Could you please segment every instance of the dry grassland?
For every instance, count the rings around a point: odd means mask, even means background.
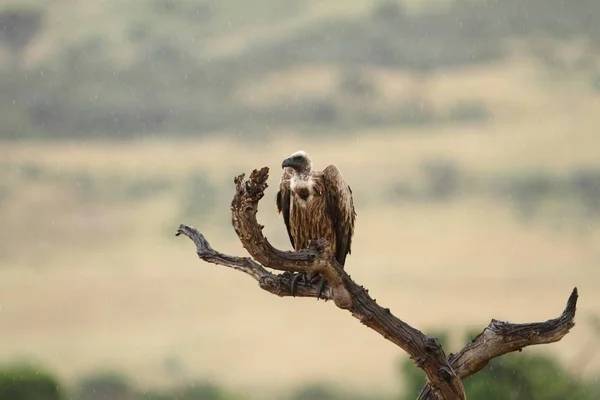
[[[600,231],[592,226],[583,235],[567,230],[551,230],[543,224],[522,224],[506,205],[479,197],[441,204],[389,203],[381,197],[391,180],[412,180],[419,164],[434,157],[453,160],[466,171],[480,175],[536,170],[562,174],[584,165],[600,167],[598,127],[600,99],[563,82],[560,92],[547,89],[553,83],[541,81],[527,60],[515,60],[503,66],[473,69],[435,77],[428,84],[432,100],[449,101],[465,96],[485,99],[495,116],[491,125],[443,127],[430,132],[364,131],[347,140],[332,137],[306,140],[290,131],[275,135],[266,143],[250,143],[218,138],[182,141],[147,140],[125,143],[29,143],[0,145],[0,159],[8,168],[1,180],[10,190],[0,205],[2,224],[0,266],[0,361],[29,356],[49,364],[67,379],[102,367],[123,370],[141,384],[158,385],[193,376],[207,378],[237,388],[262,392],[315,380],[391,391],[399,386],[395,364],[406,355],[330,303],[298,299],[281,299],[260,291],[255,283],[241,274],[197,261],[191,242],[171,236],[181,221],[198,227],[218,250],[243,255],[227,217],[233,175],[266,165],[271,167],[271,185],[258,213],[268,238],[281,247],[289,247],[273,201],[281,158],[300,148],[310,152],[318,168],[335,162],[355,191],[358,216],[353,252],[346,265],[353,278],[366,286],[379,302],[410,323],[426,331],[446,326],[456,331],[453,351],[461,342],[460,334],[467,328],[485,326],[491,318],[519,321],[545,320],[559,314],[573,286],[580,287],[578,326],[561,343],[545,347],[574,367],[580,350],[593,337],[585,319],[600,312]],[[175,188],[139,203],[82,202],[51,182],[23,180],[17,176],[20,166],[31,164],[58,171],[86,171],[98,177],[112,173],[140,177],[166,177]],[[179,196],[187,172],[205,168],[213,181],[225,188],[216,213],[200,220],[178,221]],[[403,92],[405,77],[380,69],[372,75],[386,83],[389,97]],[[302,91],[301,70],[269,77],[272,88],[292,77]],[[277,101],[274,93],[264,93],[264,101]],[[600,369],[600,354],[588,371]]]

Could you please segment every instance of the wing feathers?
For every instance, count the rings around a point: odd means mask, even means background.
[[[339,263],[344,266],[347,254],[351,254],[351,247],[356,215],[353,202],[352,191],[350,187],[344,180],[340,172],[337,167],[333,165],[329,165],[323,172],[322,179],[324,187],[324,192],[326,207],[326,211],[332,222],[336,240],[336,258]]]
[[[290,222],[291,193],[290,184],[291,174],[286,168],[283,173],[281,179],[279,189],[276,195],[276,201],[278,212],[282,214],[286,227],[287,231],[292,247],[295,248],[294,240],[291,233]]]

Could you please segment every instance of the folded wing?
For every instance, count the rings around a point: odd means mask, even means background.
[[[324,191],[326,212],[332,222],[336,240],[336,252],[335,257],[340,264],[344,266],[347,254],[351,254],[351,247],[354,230],[356,215],[353,202],[352,191],[350,187],[344,180],[340,172],[335,165],[330,165],[323,170],[323,185]]]
[[[290,186],[291,173],[288,168],[285,168],[282,175],[279,186],[279,189],[276,195],[276,202],[278,213],[282,213],[283,217],[292,247],[295,248],[294,240],[291,233],[290,224],[291,191]]]

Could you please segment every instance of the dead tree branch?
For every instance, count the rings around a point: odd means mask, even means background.
[[[553,343],[561,340],[575,324],[574,321],[578,296],[578,289],[574,288],[567,302],[566,307],[559,317],[544,322],[517,324],[492,319],[488,326],[478,335],[465,345],[461,351],[456,354],[450,354],[449,359],[451,366],[461,379],[474,375],[486,366],[492,359],[514,351],[519,351],[528,346]],[[431,388],[427,384],[421,392],[418,399],[431,399],[435,398]]]
[[[243,174],[235,178],[236,193],[231,203],[232,224],[241,242],[252,258],[225,255],[213,249],[201,233],[186,225],[181,224],[176,234],[188,236],[195,244],[198,256],[205,261],[242,271],[256,280],[261,288],[279,296],[291,296],[291,281],[296,273],[313,271],[321,274],[330,284],[320,298],[333,300],[338,307],[349,311],[363,323],[406,351],[419,368],[423,369],[427,377],[427,384],[421,393],[419,399],[466,399],[462,379],[477,372],[495,357],[530,345],[557,342],[573,327],[577,294],[575,289],[562,317],[542,323],[516,325],[493,320],[487,328],[455,355],[446,356],[438,340],[427,336],[396,317],[389,310],[378,305],[365,288],[356,284],[325,248],[323,240],[313,241],[308,249],[297,252],[279,250],[273,247],[262,233],[263,226],[259,224],[256,218],[258,203],[262,198],[267,187],[268,167],[260,170],[254,170],[246,181]],[[296,295],[304,297],[316,297],[318,287],[314,285],[298,285]],[[264,266],[284,273],[278,274],[271,273]]]
[[[243,272],[256,280],[261,288],[271,293],[281,297],[292,296],[291,289],[292,280],[295,275],[289,272],[285,272],[281,274],[273,274],[267,270],[260,264],[248,257],[237,257],[221,253],[213,249],[203,235],[194,228],[186,225],[181,224],[176,234],[178,236],[182,234],[188,237],[195,243],[198,257],[207,262],[228,267]],[[296,291],[295,296],[300,297],[311,297],[316,298],[318,286],[316,284],[311,286],[298,285]],[[304,254],[305,257],[310,256],[316,257],[318,253],[311,253],[315,250],[308,250],[296,254]],[[324,290],[321,297],[327,300],[331,299],[331,290]]]

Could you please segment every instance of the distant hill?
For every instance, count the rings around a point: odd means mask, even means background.
[[[394,69],[414,76],[417,83],[431,72],[477,64],[499,62],[517,51],[529,53],[553,66],[562,66],[556,49],[561,43],[582,42],[585,51],[570,58],[590,80],[598,76],[596,59],[600,45],[600,25],[594,23],[594,16],[600,15],[600,3],[593,0],[580,0],[571,4],[560,0],[448,1],[417,9],[412,2],[385,0],[364,3],[351,1],[343,7],[334,1],[262,0],[251,4],[240,0],[218,1],[167,0],[83,2],[30,0],[24,3],[7,3],[0,8],[0,39],[4,47],[0,73],[0,91],[10,94],[1,99],[2,137],[126,137],[163,132],[205,134],[215,131],[248,131],[262,127],[339,128],[346,130],[368,126],[449,123],[458,114],[461,122],[484,122],[490,115],[485,105],[474,99],[464,112],[464,105],[457,105],[461,112],[422,109],[420,95],[399,103],[388,103],[373,109],[373,100],[378,98],[378,86],[368,80],[372,68]],[[273,72],[305,65],[328,66],[341,82],[338,88],[318,96],[297,96],[293,102],[254,106],[239,101],[237,94],[250,82],[258,82]],[[355,89],[350,97],[348,87]]]

